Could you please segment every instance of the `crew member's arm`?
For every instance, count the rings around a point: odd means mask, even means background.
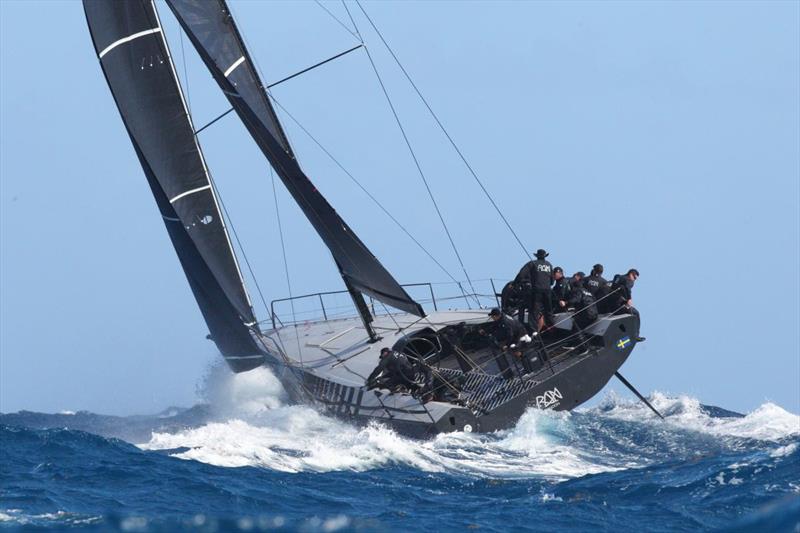
[[[529,280],[530,276],[530,261],[521,268],[514,280],[514,284],[519,284],[524,283]]]
[[[571,291],[567,303],[570,306],[576,309],[578,309],[582,300],[582,293],[580,287],[575,287],[571,289]]]
[[[376,367],[368,377],[365,383],[369,386],[372,382],[373,383],[376,378],[386,369],[387,362],[390,357],[385,357],[381,359]]]

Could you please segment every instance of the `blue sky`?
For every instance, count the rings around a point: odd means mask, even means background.
[[[688,394],[730,409],[751,410],[769,399],[796,413],[800,411],[800,3],[786,2],[576,3],[504,2],[367,2],[369,12],[530,250],[543,246],[569,273],[602,261],[610,274],[636,266],[642,274],[634,293],[647,339],[622,370],[641,390]],[[107,413],[149,412],[194,402],[195,387],[217,355],[176,258],[95,57],[80,3],[4,1],[0,10],[0,411],[87,409]],[[457,277],[463,277],[365,56],[361,50],[273,89],[275,96]],[[389,88],[472,279],[511,278],[525,260],[524,255],[401,76],[361,15],[355,18]],[[267,162],[232,114],[200,135],[208,161],[267,301],[287,295]],[[274,81],[358,43],[315,3],[231,1],[235,16],[266,82]],[[288,118],[286,127],[303,167],[340,213],[402,283],[447,279]],[[278,194],[295,294],[343,288],[327,251],[279,184]],[[158,6],[198,126],[227,109],[226,102],[186,39],[182,55],[180,32],[165,5]],[[340,3],[325,4],[336,16],[347,19]]]

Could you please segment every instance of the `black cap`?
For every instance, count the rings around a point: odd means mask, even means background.
[[[593,271],[596,273],[603,273],[604,269],[602,264],[595,264],[593,267]]]
[[[500,316],[501,314],[501,312],[499,308],[494,308],[489,312],[488,316]]]
[[[558,266],[556,266],[553,270],[554,273],[563,273],[563,271],[562,267]]]
[[[582,277],[580,278],[586,277],[584,272],[580,271],[579,271],[575,273],[573,277]]]
[[[549,254],[543,249],[538,249],[535,254],[536,257],[541,259],[547,257]]]
[[[380,354],[382,357],[385,353],[386,354],[391,352],[391,349],[387,347],[385,347],[381,349]]]
[[[635,275],[638,277],[640,275],[638,270],[634,268],[630,268],[626,275],[634,274]]]

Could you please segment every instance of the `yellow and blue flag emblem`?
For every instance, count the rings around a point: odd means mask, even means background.
[[[616,344],[617,349],[621,351],[625,349],[631,342],[629,336],[626,336],[619,339],[619,340]]]

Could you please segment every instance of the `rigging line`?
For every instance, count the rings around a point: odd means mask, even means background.
[[[315,3],[321,8],[343,28],[351,35],[356,38],[360,38],[350,28],[330,11],[328,8],[326,8],[320,0],[315,0]]]
[[[394,317],[389,311],[386,306],[383,302],[379,300],[379,302],[383,308],[386,313],[390,318],[397,328],[398,331],[401,331],[403,329],[401,327],[395,319]]]
[[[277,81],[272,83],[267,86],[268,89],[276,86],[284,82],[292,79],[327,63],[339,58],[356,50],[364,46],[364,44],[362,43],[322,61]]]
[[[353,25],[354,28],[358,38],[362,43],[363,45],[363,38],[348,7],[345,1],[346,0],[341,0],[344,8],[347,13],[350,20]]]
[[[252,268],[244,248],[240,240],[234,224],[223,201],[221,192],[217,189],[217,194],[222,211],[234,236],[234,238],[242,254],[244,260],[258,293],[267,313],[272,317],[270,308],[267,306],[266,301],[260,286]]]
[[[454,276],[414,237],[397,218],[392,215],[377,199],[309,132],[272,94],[272,100],[334,163],[384,212],[433,262],[454,282],[458,283]]]
[[[367,47],[363,47],[374,71],[396,121],[417,169],[444,229],[453,250],[472,290],[473,294],[476,292],[464,264],[438,205],[411,144],[396,110],[393,104],[383,81]],[[480,302],[477,303],[480,308]]]
[[[279,231],[282,254],[287,285],[290,299],[290,303],[292,314],[292,320],[294,324],[295,335],[297,344],[298,352],[300,359],[301,367],[303,366],[302,355],[302,351],[299,338],[299,332],[297,328],[297,323],[294,302],[292,295],[292,291],[286,251],[277,195],[277,190],[275,186],[275,174],[271,166],[269,166],[277,223]]]
[[[180,31],[180,40],[182,60],[184,73],[184,79],[186,86],[186,90],[187,106],[191,114],[191,103],[189,81],[186,61],[184,47],[184,40],[183,31]]]
[[[359,0],[355,0],[356,3],[400,69],[430,113],[433,118],[473,177],[503,221],[515,239],[529,258],[532,259],[529,252],[500,209],[493,198],[484,185],[434,111],[398,58],[373,21],[369,16],[361,4]]]
[[[234,109],[232,106],[231,108],[219,115],[215,118],[194,132],[194,135],[197,136],[201,132],[215,123],[233,111]]]

